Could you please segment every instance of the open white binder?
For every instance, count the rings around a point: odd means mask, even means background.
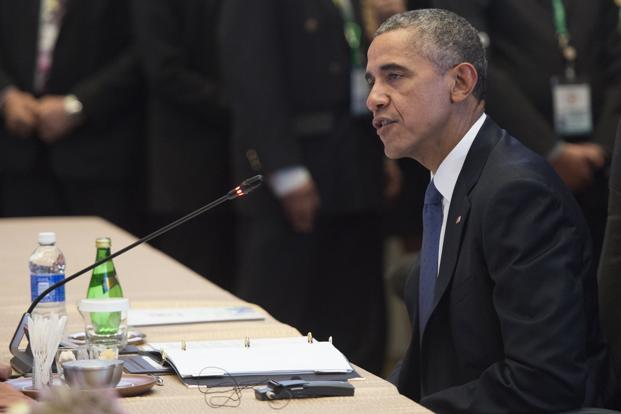
[[[155,350],[159,351],[182,378],[195,377],[218,377],[226,375],[240,376],[245,375],[289,375],[315,373],[351,373],[353,369],[343,354],[330,342],[308,341],[307,337],[294,337],[290,338],[276,338],[245,340],[205,341],[182,343],[178,342],[156,343],[148,344]]]

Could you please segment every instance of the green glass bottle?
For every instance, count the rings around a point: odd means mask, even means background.
[[[109,260],[94,268],[92,274],[87,292],[87,298],[92,299],[99,299],[123,297],[123,292],[117,277],[113,261]],[[121,316],[119,312],[108,313],[104,312],[99,312],[91,314],[91,319],[95,328],[96,333],[103,335],[116,332],[119,325]],[[99,261],[109,256],[111,251],[111,239],[108,237],[96,238],[96,261]]]

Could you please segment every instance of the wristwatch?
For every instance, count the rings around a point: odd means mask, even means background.
[[[65,96],[63,104],[64,104],[64,109],[67,114],[73,117],[79,117],[82,112],[83,106],[76,96],[72,94]]]

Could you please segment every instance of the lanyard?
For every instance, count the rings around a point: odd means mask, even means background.
[[[566,77],[570,80],[575,79],[575,62],[577,55],[576,49],[570,45],[570,36],[567,27],[565,6],[564,8],[563,0],[552,0],[552,4],[554,13],[554,22],[558,40],[558,44],[566,63]]]
[[[344,20],[344,35],[350,49],[353,63],[356,66],[362,66],[363,62],[363,57],[360,49],[362,36],[362,31],[361,27],[354,19],[354,15],[351,0],[333,0],[334,4],[340,9]]]

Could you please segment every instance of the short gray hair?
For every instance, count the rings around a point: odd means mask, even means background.
[[[484,49],[476,29],[465,19],[450,11],[439,9],[419,9],[394,15],[385,21],[378,29],[375,34],[375,38],[384,33],[399,29],[413,30],[414,36],[412,45],[418,53],[430,61],[440,73],[444,73],[457,64],[465,62],[472,64],[476,69],[478,76],[478,80],[472,94],[479,99],[484,99],[487,71],[487,62]]]

